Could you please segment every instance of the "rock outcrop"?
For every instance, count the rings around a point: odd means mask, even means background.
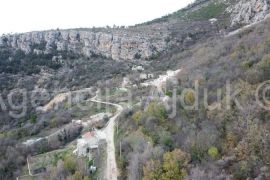
[[[33,53],[38,55],[45,54],[61,52],[72,52],[76,54],[88,57],[95,56],[100,56],[116,60],[132,60],[139,59],[146,60],[156,56],[163,52],[165,52],[175,45],[181,48],[189,46],[193,44],[198,40],[206,39],[220,31],[214,23],[203,21],[185,21],[177,20],[171,20],[166,23],[158,23],[154,25],[137,26],[128,28],[109,28],[87,29],[59,30],[55,30],[39,32],[33,32],[22,34],[7,35],[0,37],[0,47],[5,47],[22,50],[26,53]],[[270,0],[242,0],[238,1],[232,0],[224,0],[228,6],[227,11],[231,16],[231,25],[233,26],[253,23],[264,19],[270,11]],[[187,11],[193,11],[197,10],[201,7],[213,2],[213,0],[200,0],[187,8]]]
[[[235,4],[234,4],[227,9],[227,12],[231,14],[231,25],[234,26],[238,24],[249,24],[263,20],[266,16],[266,15],[270,13],[270,0],[240,0],[240,1]]]
[[[95,55],[99,55],[116,60],[148,59],[160,52],[165,51],[168,46],[168,42],[166,40],[168,33],[162,30],[158,32],[152,31],[150,35],[140,30],[136,32],[131,32],[127,29],[122,29],[113,29],[109,30],[103,29],[99,32],[95,32],[93,29],[79,30],[61,30],[38,32],[33,32],[22,34],[7,35],[0,38],[0,46],[4,46],[22,50],[26,53],[31,53],[42,54],[40,53],[48,54],[55,50],[60,51],[70,51],[88,57]]]
[[[145,60],[157,57],[160,54],[169,50],[173,47],[185,48],[193,44],[198,40],[206,39],[211,36],[217,33],[217,27],[208,21],[199,21],[194,22],[173,20],[169,22],[158,24],[137,26],[128,28],[110,28],[88,29],[56,30],[36,32],[32,32],[21,34],[5,35],[0,38],[0,47],[9,47],[13,49],[20,49],[26,53],[45,54],[61,52],[71,52],[88,57],[95,56],[97,55],[115,60],[134,60],[138,59]]]

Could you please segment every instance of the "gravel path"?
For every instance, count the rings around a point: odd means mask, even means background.
[[[103,130],[103,132],[106,136],[107,148],[107,164],[105,178],[107,180],[117,180],[118,173],[117,168],[115,153],[114,134],[115,121],[119,115],[120,115],[123,110],[123,107],[120,105],[108,102],[105,102],[96,100],[96,97],[94,97],[94,98],[90,100],[93,102],[100,103],[115,106],[117,109],[117,113],[110,119],[108,124],[107,125]]]

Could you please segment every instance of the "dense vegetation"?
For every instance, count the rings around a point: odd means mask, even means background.
[[[50,92],[50,97],[35,102],[39,106],[43,106],[51,99],[61,91],[74,90],[91,87],[102,88],[101,93],[105,94],[105,88],[111,88],[110,96],[107,100],[116,103],[125,102],[126,91],[119,91],[123,77],[130,77],[133,102],[131,108],[124,111],[119,119],[115,140],[118,168],[122,179],[166,180],[175,179],[244,179],[260,177],[266,179],[270,177],[270,138],[269,111],[258,106],[255,100],[256,88],[262,83],[269,80],[270,72],[270,19],[233,36],[227,37],[212,36],[203,34],[205,41],[198,40],[197,33],[187,32],[183,40],[190,38],[194,41],[186,48],[172,48],[169,52],[160,54],[147,62],[145,67],[145,71],[158,74],[170,69],[183,69],[176,77],[177,87],[173,82],[169,82],[164,86],[166,99],[147,97],[152,93],[150,87],[141,87],[140,73],[131,71],[132,66],[140,64],[139,59],[134,62],[113,61],[99,56],[88,58],[79,56],[70,52],[56,52],[54,47],[51,53],[38,55],[33,52],[26,54],[19,50],[0,48],[0,100],[7,104],[7,96],[11,90],[16,88],[27,89],[27,98],[35,88],[43,88]],[[22,167],[26,165],[26,159],[28,155],[40,155],[65,146],[81,135],[82,126],[72,126],[72,119],[81,119],[103,111],[104,107],[97,109],[89,103],[82,103],[87,108],[83,111],[76,104],[70,105],[64,101],[57,110],[51,110],[45,113],[38,113],[29,101],[25,117],[15,119],[9,116],[9,110],[19,111],[8,106],[5,111],[0,103],[0,179],[13,179],[22,174]],[[193,28],[200,28],[200,21],[210,24],[208,20],[213,17],[218,19],[217,26],[221,29],[226,28],[228,24],[228,15],[225,11],[226,7],[225,1],[210,2],[201,8],[192,10],[183,10],[145,24],[165,22],[172,20],[179,20],[187,24],[196,21],[189,31]],[[56,155],[41,178],[46,179],[72,179],[87,180],[90,172],[84,167],[90,167],[91,163],[82,159],[76,159],[70,154]],[[238,101],[231,101],[227,109],[226,84],[229,80],[231,88],[230,95],[236,90],[241,90],[235,97]],[[28,139],[47,136],[54,132],[58,132],[48,138],[44,138],[33,145],[26,146],[21,143]],[[183,105],[180,96],[185,88],[190,88],[183,95],[184,104],[193,105],[198,97],[198,109],[187,110]],[[45,43],[32,45],[33,49],[41,50],[45,49]],[[199,84],[199,97],[194,95],[195,81]],[[14,98],[17,105],[21,103],[22,99],[18,92]],[[207,103],[211,106],[206,106],[203,101],[205,89],[207,89]],[[80,98],[84,101],[95,94],[88,95]],[[175,106],[176,112],[175,116],[169,116]],[[219,105],[223,108],[211,110],[214,106]],[[266,91],[266,100],[270,100],[270,94]],[[176,93],[176,104],[171,100]],[[179,32],[175,30],[173,38],[177,36]],[[105,119],[98,127],[104,127]],[[216,97],[219,91],[222,98]],[[243,108],[238,108],[238,102]],[[169,104],[164,105],[163,100]],[[269,108],[269,103],[264,104]],[[206,1],[198,0],[198,3]]]
[[[33,97],[38,99],[35,103],[38,106],[43,106],[51,99],[60,92],[55,89],[64,89],[63,91],[73,90],[91,87],[101,80],[103,83],[106,79],[122,77],[122,73],[128,72],[128,63],[124,63],[116,62],[98,57],[87,59],[83,57],[72,59],[68,56],[63,62],[60,67],[54,70],[46,64],[36,64],[27,66],[23,66],[19,64],[15,64],[16,69],[12,72],[7,72],[3,70],[0,87],[1,97],[7,108],[5,109],[0,109],[1,128],[0,133],[0,179],[11,179],[22,174],[21,169],[26,163],[26,157],[29,155],[35,155],[57,149],[62,147],[75,138],[78,138],[81,133],[81,129],[74,128],[69,125],[73,119],[80,119],[98,113],[105,108],[95,109],[97,106],[87,103],[81,105],[87,109],[82,110],[74,104],[70,106],[66,102],[59,106],[59,109],[50,111],[44,114],[37,114],[35,107],[31,104],[32,94],[36,86],[45,90],[50,95],[46,99],[40,98],[42,94],[38,93]],[[18,119],[12,118],[9,114],[11,111],[16,112],[8,103],[7,97],[11,90],[18,88],[27,90],[27,108],[26,115]],[[68,129],[49,140],[51,144],[44,140],[29,149],[21,143],[28,139],[38,137],[42,137],[65,127]],[[66,178],[69,176],[80,176],[77,171],[69,173],[65,170],[59,169],[59,173],[64,172],[63,176]],[[14,103],[19,105],[22,104],[22,94],[18,93],[13,99]],[[31,72],[35,67],[45,69],[46,74],[41,74],[37,72]],[[43,57],[34,55],[38,58],[45,62],[50,61],[51,57],[47,59]],[[22,54],[23,60],[29,61],[29,55]],[[27,68],[30,73],[26,73],[21,71],[20,67]],[[88,96],[83,97],[84,100],[90,97]],[[51,173],[52,180],[55,176]],[[97,124],[101,127],[105,124]],[[80,173],[84,175],[85,171]]]
[[[27,54],[20,50],[16,50],[15,53],[12,49],[6,48],[0,48],[0,71],[6,73],[13,73],[11,74],[24,73],[29,75],[32,74],[36,74],[40,72],[42,66],[48,67],[56,70],[60,68],[61,67],[61,63],[57,60],[53,60],[54,54],[42,54],[38,55],[33,53]]]
[[[160,101],[143,104],[124,114],[120,120],[121,127],[117,139],[117,146],[118,163],[123,178],[140,179],[172,179],[172,176],[183,180],[185,176],[191,179],[198,178],[207,179],[224,178],[245,179],[259,177],[269,177],[269,150],[270,142],[268,136],[270,132],[269,113],[266,109],[259,107],[255,100],[256,88],[265,81],[269,80],[270,58],[270,34],[269,27],[270,21],[266,22],[232,37],[211,39],[204,43],[196,46],[188,51],[177,53],[173,52],[169,59],[160,60],[162,65],[154,63],[152,64],[155,69],[165,70],[169,67],[174,68],[178,67],[183,69],[178,78],[178,87],[167,85],[166,89],[172,92],[175,88],[178,95],[186,88],[194,89],[195,81],[199,81],[199,94],[204,95],[204,88],[208,88],[208,105],[214,105],[218,102],[217,95],[218,88],[221,92],[221,109],[211,110],[203,104],[203,96],[199,96],[199,109],[186,110],[177,96],[177,116],[169,117],[170,109],[164,107]],[[231,83],[232,93],[239,89],[241,92],[236,96],[237,102],[233,101],[229,104],[230,108],[226,109],[226,83],[229,79]],[[193,104],[196,98],[192,90],[185,93],[185,103]],[[238,108],[237,103],[241,104],[242,108]],[[121,158],[119,145],[121,141]],[[267,92],[266,99],[270,98]],[[172,93],[166,93],[170,97]],[[171,155],[176,158],[170,159]]]
[[[208,20],[212,18],[221,18],[223,15],[223,18],[227,16],[224,15],[226,15],[225,8],[226,10],[227,6],[224,2],[210,2],[209,4],[201,6],[203,7],[193,11],[188,11],[180,10],[172,14],[170,18],[179,18],[189,20]]]

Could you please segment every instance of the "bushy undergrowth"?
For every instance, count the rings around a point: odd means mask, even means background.
[[[268,136],[270,132],[269,115],[268,111],[258,106],[255,100],[256,88],[265,81],[269,80],[270,66],[269,60],[270,46],[270,32],[268,27],[270,22],[266,21],[255,28],[247,30],[240,34],[231,37],[212,39],[187,51],[171,54],[170,59],[160,59],[164,68],[170,67],[175,68],[175,64],[183,70],[178,77],[179,86],[176,91],[180,93],[185,88],[194,88],[194,80],[198,81],[200,86],[199,91],[201,95],[206,87],[208,91],[208,104],[213,106],[217,101],[217,90],[221,89],[221,106],[226,107],[225,93],[226,89],[226,82],[230,80],[232,91],[241,90],[236,97],[243,108],[238,108],[234,101],[230,105],[230,109],[223,108],[210,111],[203,103],[199,100],[199,110],[186,110],[181,104],[179,99],[177,106],[177,115],[173,118],[161,115],[168,111],[160,109],[157,101],[152,102],[145,108],[135,108],[131,114],[127,114],[121,120],[121,134],[116,138],[123,143],[121,162],[122,177],[132,177],[148,179],[162,179],[166,173],[164,156],[179,150],[187,154],[190,159],[188,169],[183,161],[174,162],[177,158],[171,161],[170,169],[178,169],[170,173],[179,179],[186,177],[213,179],[218,177],[223,178],[231,177],[238,179],[255,178],[259,176],[269,178],[269,150],[270,142]],[[185,102],[193,105],[194,99],[192,91],[185,94]],[[153,66],[159,69],[160,64],[153,63]],[[155,111],[148,111],[154,106]],[[168,92],[173,90],[167,87]],[[270,96],[266,93],[266,99]],[[132,138],[136,135],[136,140]],[[200,100],[204,97],[199,96]]]

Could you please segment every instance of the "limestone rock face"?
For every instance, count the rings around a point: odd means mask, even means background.
[[[3,35],[0,39],[0,47],[5,47],[23,51],[26,53],[45,54],[62,55],[67,52],[71,55],[86,56],[86,57],[97,56],[105,57],[109,59],[118,60],[142,60],[155,59],[165,52],[168,52],[173,49],[177,49],[181,50],[185,49],[199,41],[202,41],[219,33],[219,30],[215,23],[211,23],[208,19],[199,21],[188,21],[176,18],[172,18],[167,21],[163,21],[154,23],[147,23],[126,28],[127,27],[103,28],[87,28],[63,30],[54,30],[35,32],[20,34]],[[211,0],[202,0],[202,2],[207,2]]]
[[[241,0],[234,5],[230,6],[227,10],[230,14],[231,12],[231,25],[233,26],[239,24],[248,24],[256,22],[263,20],[270,11],[270,0]]]
[[[0,46],[7,46],[15,49],[19,49],[27,53],[50,53],[54,50],[61,51],[70,51],[88,57],[95,55],[99,55],[116,60],[148,59],[156,54],[166,50],[168,43],[166,43],[166,33],[157,35],[155,32],[151,35],[141,33],[139,34],[125,30],[117,30],[96,32],[90,29],[86,30],[61,30],[38,32],[32,32],[23,34],[7,35],[0,38]]]

